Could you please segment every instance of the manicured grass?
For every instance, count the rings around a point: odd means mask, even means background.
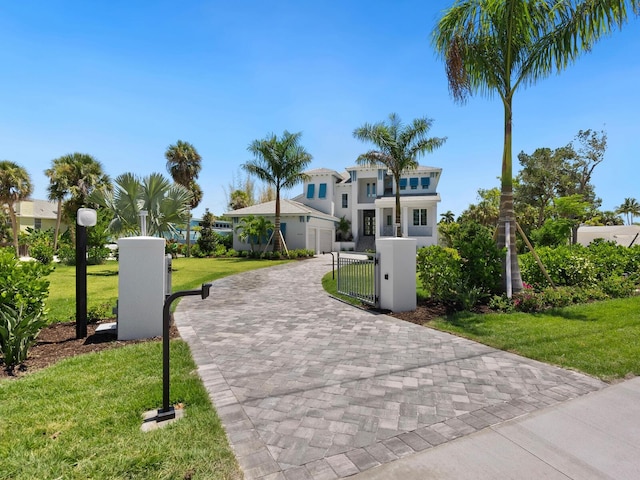
[[[276,265],[288,262],[288,260],[254,260],[238,258],[179,258],[173,260],[172,287],[173,291],[193,289],[197,288],[203,283],[237,273]],[[49,297],[47,303],[49,313],[48,317],[51,322],[57,321],[62,322],[75,321],[75,266],[69,266],[57,264],[55,270],[48,278],[50,282]],[[102,265],[87,266],[87,299],[88,309],[99,307],[104,305],[104,309],[109,312],[116,303],[118,292],[118,262],[110,261]]]
[[[149,342],[72,358],[18,380],[0,380],[0,404],[2,408],[0,419],[0,479],[24,480],[52,478],[79,479],[106,479],[125,478],[148,479],[235,479],[241,476],[219,421],[196,371],[187,346],[183,341],[173,341],[171,347],[171,404],[183,403],[186,414],[184,418],[162,429],[145,433],[141,432],[142,413],[162,406],[162,347],[160,342]]]
[[[515,313],[511,314],[482,314],[460,313],[445,319],[440,319],[430,323],[433,327],[475,340],[499,349],[510,351],[534,359],[568,368],[579,370],[607,381],[624,377],[629,374],[640,375],[640,297],[632,297],[573,306],[536,314]]]
[[[342,295],[337,292],[337,271],[334,278],[332,278],[332,271],[323,276],[322,283],[323,287],[329,294],[341,299],[351,304],[356,305],[361,305],[362,303],[358,300],[348,296]],[[423,288],[418,278],[416,286],[417,290],[417,299],[419,300],[428,298],[426,292]]]

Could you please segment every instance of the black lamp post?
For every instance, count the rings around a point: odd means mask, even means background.
[[[175,412],[174,407],[170,406],[170,364],[169,360],[170,344],[169,340],[170,320],[170,308],[173,301],[178,298],[183,296],[200,295],[203,300],[209,296],[211,284],[203,284],[200,290],[178,291],[168,296],[165,300],[163,310],[163,404],[162,408],[158,410],[156,418],[157,423],[175,418]]]
[[[87,227],[95,226],[97,222],[97,211],[87,208],[80,208],[77,212],[76,245],[76,339],[86,338],[87,334]]]

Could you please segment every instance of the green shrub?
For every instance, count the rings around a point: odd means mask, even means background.
[[[219,257],[226,256],[227,250],[225,246],[221,244],[217,244],[214,249],[212,253],[214,256]]]
[[[23,312],[25,316],[32,317],[43,315],[45,307],[45,301],[48,295],[49,281],[44,279],[54,268],[50,265],[45,265],[38,262],[20,262],[12,248],[0,249],[0,305],[5,305],[16,311]]]
[[[5,367],[8,371],[13,371],[16,366],[21,364],[26,360],[29,348],[34,344],[37,336],[46,323],[38,314],[32,313],[28,313],[21,308],[17,310],[8,305],[0,305],[0,353],[3,356]]]
[[[102,303],[102,304],[90,306],[87,310],[87,323],[96,323],[101,320],[113,317],[111,305],[108,303]]]
[[[68,244],[64,244],[59,246],[58,253],[57,253],[59,261],[66,265],[72,266],[76,264],[76,253],[75,248]]]
[[[42,242],[38,242],[30,246],[29,250],[30,256],[38,261],[43,264],[47,265],[52,263],[54,254],[53,247],[48,244]]]
[[[464,222],[460,227],[452,242],[462,260],[461,269],[464,284],[468,285],[468,289],[476,289],[479,298],[500,292],[501,288],[502,260],[505,254],[503,250],[499,249],[493,239],[491,230],[475,222]]]
[[[513,312],[515,308],[512,299],[508,298],[505,293],[502,295],[496,295],[492,296],[488,303],[489,308],[496,311],[500,312],[509,313]]]
[[[92,247],[88,247],[87,252],[87,265],[101,265],[111,256],[111,251],[108,247],[102,246],[103,247],[96,246]]]
[[[462,276],[462,262],[459,254],[455,249],[437,246],[419,248],[417,262],[418,276],[427,295],[435,300],[451,305],[457,303],[456,298],[458,289],[463,281]]]
[[[629,277],[613,275],[600,281],[598,285],[601,290],[608,296],[612,298],[622,298],[632,296],[636,289],[636,283]]]

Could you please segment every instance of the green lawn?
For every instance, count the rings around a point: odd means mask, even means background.
[[[494,347],[548,363],[581,371],[608,381],[631,375],[640,375],[640,297],[632,297],[573,306],[536,314],[515,313],[511,314],[481,314],[461,313],[431,322],[429,326],[469,338]]]
[[[289,260],[272,261],[268,260],[254,260],[238,258],[179,258],[173,260],[172,287],[173,291],[197,288],[203,283],[237,273],[285,263]],[[62,322],[75,321],[75,266],[68,266],[57,264],[53,273],[49,275],[50,286],[47,307],[49,311],[48,317],[51,322],[57,321]],[[114,261],[109,261],[102,265],[87,266],[87,298],[88,310],[103,306],[109,313],[116,302],[118,294],[118,264]]]
[[[162,347],[160,342],[149,342],[72,358],[17,380],[0,380],[0,404],[2,408],[0,419],[0,480],[69,479],[232,479],[241,478],[234,456],[227,443],[224,432],[196,370],[187,345],[181,341],[171,341],[171,403],[183,402],[186,414],[184,418],[162,429],[145,433],[141,432],[142,413],[162,406]]]

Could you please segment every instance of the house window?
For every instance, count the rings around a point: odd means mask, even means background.
[[[432,178],[436,178],[438,174],[436,173],[438,172],[430,172],[430,177]]]
[[[41,230],[42,226],[42,219],[38,218],[35,218],[34,221],[34,229],[37,231]]]
[[[308,184],[307,191],[307,195],[305,196],[309,199],[312,199],[314,196],[315,189],[315,185],[313,184]]]
[[[348,194],[342,194],[342,208],[348,208]]]
[[[354,182],[357,180],[357,172],[355,171],[351,171],[349,172],[351,181]]]
[[[233,217],[232,220],[234,224],[238,224],[239,220],[239,218],[237,217]]]
[[[414,209],[413,212],[413,225],[416,226],[426,226],[427,224],[427,209]]]
[[[301,223],[305,223],[305,216],[299,216],[299,222]]]
[[[367,183],[366,186],[367,197],[376,197],[376,184],[374,183]]]
[[[428,189],[430,184],[430,178],[428,177],[422,177],[421,180],[421,185],[422,189]]]
[[[406,190],[407,184],[407,179],[405,178],[401,178],[399,183],[400,189],[401,190]]]
[[[318,198],[326,198],[327,183],[321,183],[319,186],[319,193]]]
[[[419,179],[416,177],[412,178],[411,177],[409,182],[411,190],[413,190],[417,189]]]
[[[386,220],[386,225],[388,226],[392,226],[392,215],[387,215]]]

